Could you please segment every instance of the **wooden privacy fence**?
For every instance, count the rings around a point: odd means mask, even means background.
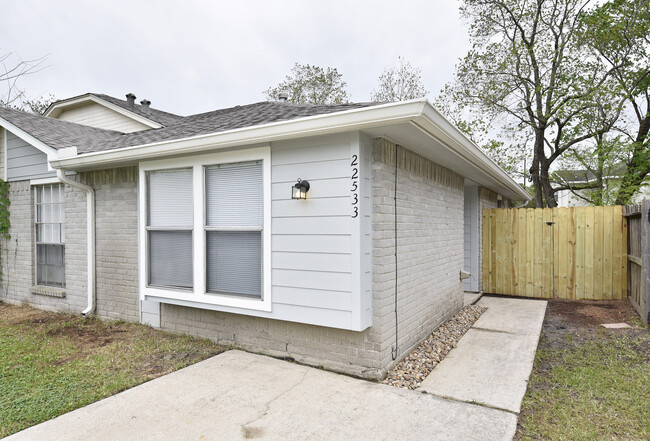
[[[640,315],[646,325],[650,319],[650,204],[650,200],[644,200],[641,204],[624,207],[623,214],[628,220],[629,228],[628,245],[629,253],[627,257],[629,267],[628,274],[628,294],[631,303]]]
[[[622,216],[622,206],[586,207],[522,209],[483,209],[483,292],[526,297],[600,300],[623,299],[627,297],[627,220]]]

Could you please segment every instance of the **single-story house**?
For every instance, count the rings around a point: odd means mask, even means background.
[[[11,237],[3,244],[1,301],[145,323],[167,330],[211,338],[220,342],[368,378],[379,378],[422,339],[462,307],[464,290],[480,291],[481,209],[529,198],[525,191],[423,99],[393,103],[365,103],[315,106],[278,102],[260,102],[184,117],[154,109],[146,99],[137,104],[132,93],[124,100],[92,93],[52,103],[43,117],[0,108],[1,177],[9,183]],[[463,269],[472,276],[462,281]]]

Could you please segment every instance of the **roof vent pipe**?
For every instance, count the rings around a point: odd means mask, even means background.
[[[288,94],[286,92],[282,92],[278,94],[278,100],[281,102],[287,102],[288,98]]]
[[[140,103],[142,107],[141,109],[143,113],[148,114],[149,114],[150,110],[150,107],[149,107],[151,103],[149,100],[143,99],[145,100],[140,101]]]
[[[127,100],[127,105],[129,109],[134,109],[135,101],[136,97],[134,94],[130,93],[129,92],[126,96]]]

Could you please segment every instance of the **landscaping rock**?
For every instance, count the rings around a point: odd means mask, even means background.
[[[488,309],[473,304],[462,309],[448,321],[443,324],[392,369],[382,383],[411,390],[416,389],[429,374],[456,344],[467,331],[480,317]]]

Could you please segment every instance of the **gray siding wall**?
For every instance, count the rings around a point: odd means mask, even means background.
[[[13,181],[52,177],[57,174],[53,171],[48,171],[47,158],[46,154],[19,138],[9,131],[6,131],[7,161],[7,181]]]
[[[96,281],[97,301],[97,314],[102,317],[139,321],[139,312],[137,286],[137,176],[135,168],[125,168],[84,173],[76,178],[95,187],[97,201],[96,214],[97,222],[96,241],[97,277]],[[2,260],[3,269],[0,299],[12,303],[26,303],[45,308],[80,313],[87,305],[86,207],[86,196],[84,192],[67,186],[65,190],[66,206],[66,285],[64,298],[58,298],[30,292],[34,282],[34,207],[33,190],[28,181],[10,182],[11,218],[10,239],[5,242],[6,248]]]

